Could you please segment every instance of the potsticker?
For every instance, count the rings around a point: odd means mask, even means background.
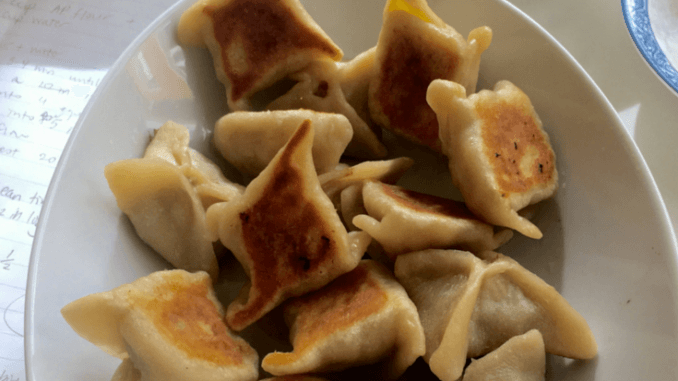
[[[510,239],[514,233],[509,229],[499,229],[496,233],[494,226],[485,223],[473,215],[462,202],[442,198],[413,191],[398,186],[372,181],[363,185],[362,198],[367,214],[361,214],[353,218],[353,224],[367,233],[379,242],[390,259],[394,261],[399,254],[431,248],[456,248],[476,252],[496,249]]]
[[[304,120],[311,120],[315,131],[312,152],[314,166],[319,174],[334,170],[339,163],[340,159],[353,135],[353,131],[350,123],[344,115],[301,109],[295,110],[262,111],[258,112],[238,111],[227,114],[218,120],[215,126],[213,141],[216,147],[225,159],[232,164],[242,173],[248,176],[255,177],[266,167],[277,153],[285,144]]]
[[[518,214],[521,209],[552,196],[558,187],[558,174],[555,161],[555,155],[541,121],[527,95],[509,81],[500,81],[494,86],[494,90],[483,90],[475,94],[468,95],[462,86],[451,81],[437,80],[430,84],[427,95],[427,100],[436,113],[440,124],[440,136],[444,154],[449,158],[449,167],[454,185],[460,190],[468,208],[489,223],[514,229],[526,236],[537,239],[542,238],[542,232],[533,223]]]
[[[395,265],[395,275],[417,307],[426,337],[426,353],[424,357],[434,374],[444,381],[454,381],[460,377],[468,358],[474,358],[488,353],[497,348],[511,338],[537,328],[543,336],[546,352],[575,359],[591,359],[597,355],[597,344],[586,321],[555,289],[511,259],[498,253],[487,251],[476,255],[464,251],[432,249],[398,256]]]
[[[298,0],[200,0],[182,14],[178,28],[178,38],[183,45],[206,46],[213,56],[217,77],[227,88],[228,105],[233,110],[247,110],[251,108],[250,97],[257,92],[266,88],[290,74],[298,71],[317,59],[322,58],[341,60],[343,53],[314,21]]]
[[[239,295],[227,308],[226,320],[230,327],[238,331],[243,329],[286,300],[320,288],[342,274],[356,267],[371,239],[366,233],[358,232],[347,233],[332,203],[321,187],[315,170],[311,153],[314,135],[311,121],[305,120],[299,127],[286,144],[263,171],[247,187],[242,196],[232,201],[212,205],[207,211],[207,222],[210,229],[235,256],[243,266],[250,282],[244,286]]]
[[[210,277],[204,272],[190,273],[183,270],[169,270],[156,272],[109,291],[86,296],[70,303],[61,310],[62,315],[74,331],[109,354],[124,360],[114,375],[113,380],[183,381],[192,380],[256,380],[258,376],[258,356],[255,350],[241,338],[233,334],[223,322],[223,309],[215,295]]]
[[[384,11],[383,23],[375,53],[375,74],[369,86],[368,103],[371,117],[377,124],[417,143],[428,146],[437,151],[441,148],[438,136],[438,122],[435,114],[426,101],[426,92],[431,81],[441,78],[461,83],[469,93],[474,92],[477,81],[481,54],[490,45],[492,33],[488,27],[480,27],[471,31],[467,41],[453,28],[440,19],[429,7],[425,0],[389,0]]]
[[[291,300],[285,305],[285,319],[290,327],[290,337],[295,349],[290,353],[270,353],[262,361],[263,369],[275,375],[281,375],[337,371],[360,365],[375,364],[381,379],[397,379],[425,351],[424,334],[416,308],[392,273],[379,263],[371,260],[363,260],[354,270],[339,277],[322,289]]]
[[[128,216],[140,238],[174,266],[189,271],[207,271],[215,281],[218,274],[217,256],[211,235],[207,228],[205,217],[205,209],[215,202],[226,202],[240,195],[245,188],[228,180],[217,166],[203,155],[189,147],[189,132],[185,127],[170,121],[156,131],[142,158],[122,160],[106,165],[104,174],[120,209]]]

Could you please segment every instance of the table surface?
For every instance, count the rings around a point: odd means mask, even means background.
[[[24,380],[23,339],[23,304],[32,237],[49,182],[63,147],[89,97],[116,58],[142,29],[172,4],[174,0],[146,0],[141,8],[138,2],[128,1],[109,2],[101,0],[0,0],[0,212],[0,306],[4,323],[0,323],[0,380]],[[674,226],[678,226],[678,166],[674,166],[674,146],[678,141],[678,96],[662,82],[640,55],[626,29],[619,0],[584,1],[528,0],[510,1],[539,23],[567,49],[595,81],[616,110],[645,158],[663,197]],[[677,5],[662,23],[669,29],[678,26]],[[672,0],[649,0],[649,6],[665,7]],[[56,77],[76,83],[69,88],[59,87]],[[21,88],[31,88],[31,94],[22,93]],[[53,48],[47,41],[55,42],[61,49]],[[117,30],[113,40],[109,30]],[[107,41],[104,50],[100,41]]]

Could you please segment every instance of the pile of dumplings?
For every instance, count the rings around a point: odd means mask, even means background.
[[[387,0],[377,46],[344,63],[342,52],[296,0],[200,0],[182,15],[177,32],[182,45],[208,48],[213,56],[216,76],[226,89],[229,112],[215,123],[213,140],[217,151],[248,180],[246,186],[227,179],[219,166],[189,146],[190,134],[184,126],[169,121],[157,130],[142,157],[110,163],[104,174],[122,212],[128,216],[139,237],[176,268],[157,272],[107,292],[82,297],[61,309],[65,319],[78,334],[122,361],[112,380],[259,380],[311,380],[357,378],[396,380],[421,357],[440,380],[544,380],[545,352],[574,359],[591,359],[597,355],[597,344],[585,319],[552,287],[512,259],[494,251],[518,233],[538,240],[543,234],[529,219],[531,206],[555,194],[558,180],[553,149],[528,96],[509,81],[499,81],[492,90],[476,91],[481,54],[491,45],[492,32],[486,25],[472,30],[466,40],[436,15],[423,0]],[[409,157],[390,157],[382,134],[393,134],[447,158],[453,185],[461,192],[463,202],[426,194],[396,184],[415,162]],[[250,326],[285,324],[292,350],[260,353],[241,336]],[[225,257],[234,256],[248,279],[234,300],[220,300],[214,291]],[[284,90],[262,105],[257,102],[282,83]]]

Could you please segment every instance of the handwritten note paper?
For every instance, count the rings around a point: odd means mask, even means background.
[[[33,238],[48,186],[64,146],[80,114],[110,66],[136,35],[176,0],[128,1],[87,0],[73,1],[29,0],[0,0],[0,315],[0,381],[17,381],[25,379],[23,336],[24,304],[27,274]]]

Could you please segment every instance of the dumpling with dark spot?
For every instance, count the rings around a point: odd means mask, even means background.
[[[309,15],[298,0],[200,0],[182,14],[178,28],[178,36],[181,44],[195,46],[206,46],[212,54],[218,79],[228,87],[227,95],[229,107],[233,110],[251,110],[250,97],[259,91],[265,89],[290,74],[299,71],[315,60],[323,58],[335,60],[341,60],[343,53]]]
[[[363,185],[362,198],[367,213],[353,217],[353,224],[367,233],[380,243],[387,255],[393,260],[399,254],[431,248],[456,248],[477,252],[495,249],[510,239],[514,233],[509,229],[503,229],[495,232],[494,227],[479,220],[465,207],[464,203],[416,192],[398,186],[372,181]]]
[[[234,335],[223,322],[223,308],[215,296],[210,277],[204,272],[190,273],[183,270],[170,270],[156,272],[110,291],[89,295],[72,302],[62,309],[62,315],[74,331],[109,354],[123,360],[113,378],[119,380],[177,381],[196,380],[256,380],[258,376],[258,356],[255,350],[241,338]]]
[[[335,371],[366,364],[376,364],[382,379],[396,379],[420,356],[425,352],[424,334],[415,306],[389,270],[373,260],[363,260],[354,270],[341,276],[320,290],[289,301],[284,307],[285,319],[290,327],[290,337],[295,350],[289,353],[270,353],[262,361],[263,369],[275,375],[284,375],[302,373],[319,373]]]
[[[412,141],[440,151],[440,145],[436,115],[426,101],[426,92],[431,81],[441,78],[461,83],[470,94],[475,91],[479,68],[481,53],[487,49],[491,42],[492,32],[488,27],[480,27],[471,31],[467,40],[452,27],[448,25],[431,10],[425,0],[388,0],[384,12],[383,23],[376,48],[375,57],[376,74],[369,85],[368,103],[371,117],[379,125]]]
[[[434,374],[444,381],[453,381],[459,379],[468,358],[475,358],[486,354],[499,347],[509,339],[536,328],[542,333],[546,352],[575,359],[591,359],[597,355],[597,343],[586,321],[554,288],[513,260],[498,253],[487,251],[476,255],[465,251],[431,249],[397,256],[395,267],[395,275],[417,307],[426,337],[426,353],[424,357]]]
[[[229,202],[215,204],[207,210],[207,220],[209,228],[235,256],[243,266],[250,282],[244,286],[239,295],[227,308],[226,320],[231,328],[240,331],[289,298],[316,290],[357,266],[371,239],[366,233],[358,232],[347,233],[332,203],[321,187],[315,170],[311,153],[314,135],[311,121],[305,120],[290,139],[269,164],[247,187],[241,197]]]
[[[454,185],[459,189],[469,209],[484,220],[495,225],[510,227],[531,238],[539,239],[543,236],[539,228],[518,213],[522,208],[553,196],[558,186],[558,174],[555,161],[555,155],[541,121],[527,95],[510,81],[499,81],[492,90],[484,90],[467,96],[466,90],[460,85],[451,81],[437,80],[429,86],[427,97],[429,103],[436,113],[440,124],[440,135],[444,154],[448,157],[449,167]]]

